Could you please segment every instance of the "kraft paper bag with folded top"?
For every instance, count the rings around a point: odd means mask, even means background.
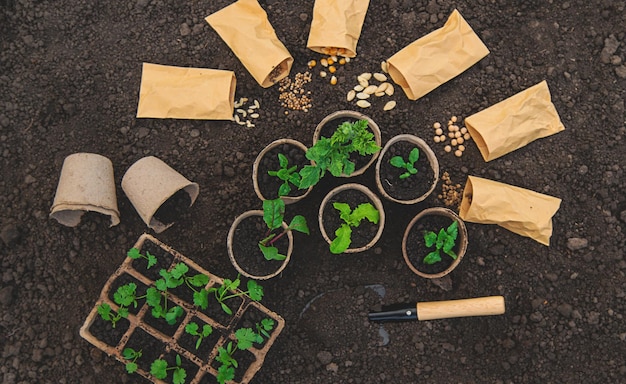
[[[396,83],[401,86],[410,100],[415,100],[425,95],[444,83],[460,74],[489,54],[488,49],[457,10],[454,10],[443,27],[432,32],[410,44],[395,54],[387,60],[389,74]]]
[[[369,0],[316,0],[313,9],[313,15],[307,44],[307,48],[319,53],[349,57],[355,57],[357,53],[356,48],[362,28],[369,4]]]
[[[464,190],[459,215],[465,221],[483,224],[496,224],[517,234],[531,238],[542,244],[548,246],[552,232],[552,217],[560,208],[561,199],[518,187],[469,175]]]
[[[465,119],[465,124],[485,160],[490,161],[524,146],[533,141],[559,132],[565,129],[551,100],[550,91],[545,80],[519,93]]]
[[[230,71],[210,69],[177,67],[154,64],[143,63],[142,76],[137,114],[137,118],[165,118],[188,119],[231,120],[233,115],[236,80],[234,73]]]
[[[235,54],[254,78],[262,87],[266,88],[271,86],[288,75],[293,63],[293,58],[282,42],[278,38],[268,19],[267,14],[256,0],[240,0],[204,18],[207,22],[220,36]]]

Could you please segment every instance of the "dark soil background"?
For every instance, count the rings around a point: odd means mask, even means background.
[[[418,101],[409,101],[397,86],[395,110],[383,112],[384,100],[376,100],[365,112],[381,126],[383,142],[402,132],[423,137],[438,155],[442,173],[448,171],[454,183],[463,183],[469,174],[513,184],[564,199],[556,215],[550,248],[495,226],[468,223],[469,247],[463,262],[451,273],[452,289],[445,290],[411,273],[400,255],[403,228],[421,208],[444,205],[434,194],[421,204],[407,207],[385,202],[387,224],[380,242],[365,254],[331,256],[317,226],[317,210],[325,192],[347,180],[326,177],[305,200],[287,208],[287,216],[305,214],[313,232],[308,236],[297,234],[293,258],[281,276],[265,282],[265,305],[284,317],[287,324],[253,383],[575,383],[616,383],[626,381],[625,225],[626,217],[624,136],[626,73],[625,2],[604,0],[546,1],[479,0],[475,1],[371,1],[359,43],[358,57],[338,70],[338,85],[332,86],[314,70],[313,81],[305,86],[313,100],[309,112],[285,111],[280,105],[278,87],[261,89],[203,18],[231,3],[225,0],[167,1],[157,0],[0,0],[0,267],[0,377],[3,383],[122,383],[143,381],[125,373],[124,367],[80,338],[78,331],[109,275],[121,264],[127,250],[146,228],[119,186],[127,167],[146,155],[155,155],[201,186],[195,206],[158,238],[220,277],[237,276],[226,255],[226,235],[230,224],[242,211],[261,208],[251,183],[252,162],[263,146],[278,138],[293,138],[310,146],[315,125],[326,115],[338,109],[359,109],[344,98],[360,73],[378,71],[380,62],[420,37],[441,26],[456,7],[492,52],[479,63]],[[260,116],[252,129],[229,121],[156,120],[135,118],[143,62],[233,70],[237,77],[236,96],[260,100]],[[470,115],[546,79],[566,130],[486,164],[472,141],[459,159],[432,141],[432,123]],[[87,214],[77,228],[67,228],[48,218],[64,157],[75,152],[95,152],[110,158],[114,164],[121,224],[110,229],[106,220]],[[507,307],[505,315],[385,325],[383,329],[367,322],[367,311],[383,304],[476,297],[503,294]],[[260,1],[277,33],[296,60],[290,75],[307,71],[306,62],[322,57],[306,48],[313,1]],[[373,168],[353,180],[375,189]]]

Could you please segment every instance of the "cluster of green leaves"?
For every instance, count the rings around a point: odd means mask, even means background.
[[[355,169],[355,163],[350,160],[350,154],[357,152],[360,156],[365,156],[373,154],[379,151],[380,147],[376,144],[374,134],[368,129],[368,124],[367,120],[360,120],[352,123],[347,121],[338,126],[336,130],[330,138],[322,137],[311,147],[307,150],[306,155],[307,159],[312,160],[315,165],[305,165],[300,171],[300,189],[306,189],[318,183],[320,179],[324,176],[327,170],[335,177],[341,176],[342,174],[349,175],[353,173]]]
[[[185,327],[185,332],[193,336],[197,337],[195,348],[199,350],[201,343],[204,338],[209,336],[213,332],[213,328],[208,324],[204,324],[201,330],[198,324],[194,322],[189,322]]]
[[[415,147],[410,152],[407,161],[404,160],[402,156],[395,156],[390,159],[390,164],[397,168],[404,168],[406,171],[399,176],[400,179],[405,179],[413,175],[419,173],[415,167],[415,163],[419,158],[420,153],[419,148]]]
[[[258,245],[266,260],[284,260],[287,255],[280,254],[277,249],[273,244],[288,232],[294,230],[302,233],[309,234],[309,229],[306,222],[306,218],[301,215],[294,216],[287,228],[286,228],[279,234],[272,232],[281,228],[284,219],[285,209],[285,202],[280,198],[263,201],[263,219],[268,229],[263,239],[259,241]]]
[[[455,246],[458,233],[458,224],[455,220],[447,229],[441,228],[439,232],[427,231],[424,234],[424,239],[426,247],[435,247],[435,249],[426,255],[423,261],[426,264],[432,265],[442,260],[440,252],[442,251],[456,261],[457,256],[453,250],[454,246]]]
[[[160,359],[155,360],[151,365],[150,369],[150,373],[156,378],[161,380],[167,378],[168,371],[172,371],[172,382],[175,384],[184,384],[186,376],[186,370],[182,366],[182,360],[180,355],[176,355],[176,365],[169,367],[167,361]]]
[[[114,311],[108,303],[104,302],[97,307],[97,311],[103,320],[111,322],[114,329],[118,321],[123,318],[127,318],[129,313],[128,309],[131,304],[136,308],[137,306],[137,300],[146,296],[138,297],[136,295],[137,284],[133,283],[129,283],[119,287],[114,294],[114,301],[118,306],[117,312]]]
[[[147,250],[145,255],[141,254],[140,250],[137,248],[132,248],[127,252],[127,256],[131,258],[132,259],[137,259],[142,258],[146,259],[147,263],[147,269],[149,269],[157,264],[157,258],[153,255],[151,255]]]
[[[297,188],[301,187],[300,186],[300,182],[301,178],[299,173],[297,171],[297,165],[289,167],[288,160],[286,156],[282,153],[278,153],[278,157],[279,161],[280,169],[273,171],[271,170],[267,172],[271,176],[278,177],[282,182],[278,192],[278,197],[287,196],[291,191],[291,184]]]
[[[236,344],[231,341],[227,344],[218,348],[218,354],[215,359],[221,364],[218,370],[217,380],[221,384],[234,379],[235,375],[235,369],[238,368],[238,362],[233,356],[236,350],[246,350],[252,347],[254,343],[260,344],[264,342],[264,337],[269,338],[269,333],[274,327],[274,320],[269,318],[265,318],[261,322],[256,324],[256,332],[250,328],[240,328],[235,332]]]
[[[128,373],[131,374],[135,372],[138,368],[138,366],[136,362],[142,355],[142,350],[136,351],[132,348],[127,347],[123,350],[122,354],[124,358],[128,361],[125,366]]]
[[[358,227],[363,219],[366,219],[374,224],[378,224],[380,215],[377,209],[370,203],[363,203],[358,205],[353,211],[347,203],[335,202],[332,206],[339,211],[340,217],[343,221],[340,227],[335,231],[336,238],[331,242],[330,247],[331,253],[336,254],[342,253],[349,248],[351,241],[352,228]]]
[[[213,293],[216,299],[221,306],[223,311],[232,316],[232,311],[225,302],[231,298],[245,295],[254,301],[260,301],[264,294],[262,286],[258,284],[255,280],[248,280],[247,285],[247,291],[236,291],[241,284],[240,275],[234,280],[224,279],[224,283],[217,287],[212,287],[208,289],[208,293]]]

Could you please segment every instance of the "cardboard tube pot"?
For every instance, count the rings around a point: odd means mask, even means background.
[[[417,214],[410,222],[405,230],[402,242],[402,249],[403,257],[408,267],[416,274],[425,278],[434,279],[440,278],[447,275],[458,266],[467,250],[468,238],[466,227],[462,219],[456,213],[449,209],[441,207],[435,207],[426,209]],[[455,245],[453,249],[457,257],[445,270],[437,273],[428,273],[419,269],[416,260],[423,260],[426,255],[435,248],[425,248],[424,254],[414,254],[413,249],[416,243],[423,240],[423,236],[424,231],[432,231],[437,233],[442,228],[438,226],[429,227],[424,225],[424,221],[434,217],[442,217],[448,220],[446,227],[456,220],[458,227],[458,232]],[[451,257],[442,251],[441,254],[442,259]],[[413,236],[418,236],[418,241]]]
[[[339,110],[328,115],[320,121],[316,127],[313,137],[313,146],[318,141],[323,130],[332,129],[333,133],[340,124],[347,121],[352,122],[360,120],[367,120],[369,129],[373,132],[376,144],[380,147],[382,146],[381,133],[380,129],[376,122],[370,117],[359,112],[347,110]],[[356,170],[349,175],[342,174],[342,177],[351,177],[361,175],[375,162],[379,155],[380,150],[372,155],[369,161],[361,167],[354,169]],[[334,121],[338,122],[331,127],[327,125],[332,123]]]
[[[165,202],[174,196],[177,192],[182,191],[187,194],[190,202],[188,208],[194,203],[199,193],[199,185],[190,181],[160,159],[149,155],[137,161],[126,171],[121,184],[122,188],[144,222],[158,234],[173,225],[175,222],[162,222],[155,215]]]
[[[265,196],[260,185],[262,183],[261,178],[271,178],[272,182],[273,183],[279,184],[283,182],[276,176],[270,176],[266,174],[259,174],[259,169],[262,168],[262,163],[268,154],[275,149],[284,145],[290,146],[302,151],[303,158],[308,148],[300,142],[292,139],[278,139],[266,146],[257,156],[253,164],[253,174],[252,174],[254,189],[258,197],[262,200],[274,199],[279,196]],[[303,199],[309,194],[313,187],[310,187],[306,190],[298,190],[298,188],[292,184],[290,185],[293,195],[281,196],[281,199],[287,204],[291,204]],[[289,162],[288,167],[295,165]],[[287,154],[288,159],[291,157]],[[273,170],[277,170],[280,168],[272,169]],[[299,167],[296,171],[299,171]]]
[[[408,134],[401,134],[390,139],[386,144],[381,151],[376,164],[376,184],[383,197],[391,201],[403,204],[414,204],[422,201],[428,197],[434,190],[439,180],[439,164],[435,154],[425,141],[416,136]],[[413,198],[405,199],[400,198],[395,194],[401,190],[395,189],[394,185],[404,182],[398,178],[391,180],[382,180],[381,172],[382,162],[390,160],[391,156],[387,156],[393,146],[400,143],[408,143],[412,148],[417,147],[419,150],[419,155],[420,159],[425,156],[429,165],[429,169],[418,169],[418,173],[410,176],[405,180],[408,182],[416,180],[427,180],[432,177],[429,188],[423,194],[417,195]],[[408,160],[408,153],[400,154],[405,162]],[[398,173],[403,172],[399,168]],[[417,164],[421,161],[418,159]]]
[[[369,202],[367,200],[378,210],[379,214],[378,230],[374,236],[366,245],[345,250],[343,253],[356,253],[365,251],[374,246],[381,236],[385,225],[385,214],[383,204],[376,194],[373,193],[370,189],[363,185],[354,183],[349,183],[337,187],[330,191],[324,198],[320,205],[318,216],[318,219],[320,231],[323,237],[328,244],[332,244],[332,241],[328,234],[324,219],[324,213],[326,209],[335,210],[335,209],[330,203],[332,198],[341,192],[349,190],[355,190],[365,195],[365,199],[361,202]],[[332,235],[337,228],[327,228],[332,231]],[[351,206],[351,209],[355,210],[356,206]],[[336,215],[339,215],[338,210]]]
[[[328,55],[338,55],[348,57],[355,57],[357,53],[356,48],[360,35],[369,4],[369,0],[316,0],[314,4],[311,25],[307,45],[308,48],[316,52]]]
[[[289,262],[293,249],[293,235],[291,231],[287,231],[286,235],[288,240],[288,249],[284,259],[277,269],[270,273],[263,275],[257,275],[249,270],[246,265],[242,265],[241,261],[238,261],[238,255],[235,254],[234,247],[235,242],[240,240],[236,239],[237,234],[237,230],[240,224],[247,219],[255,217],[263,218],[263,210],[251,210],[244,213],[237,217],[231,226],[228,233],[227,242],[228,255],[232,264],[239,273],[249,278],[257,280],[265,280],[276,276],[282,272]],[[257,245],[259,240],[258,238],[248,239],[248,240],[255,244],[253,246],[258,253],[258,255],[255,253],[253,257],[258,257],[260,263],[271,263],[269,262],[279,263],[276,261],[265,260],[263,255]],[[285,229],[289,226],[283,220],[282,228]],[[241,239],[245,241],[246,239]]]
[[[268,19],[267,14],[256,0],[239,0],[205,18],[207,22],[220,36],[235,54],[257,82],[264,88],[270,87],[289,74],[294,59],[278,37]]]
[[[389,74],[396,83],[401,86],[410,100],[415,100],[427,94],[441,85],[457,76],[479,61],[489,53],[488,49],[457,10],[454,10],[444,26],[426,35],[410,44],[395,54],[387,60]]]
[[[82,215],[88,210],[110,216],[111,226],[115,226],[120,222],[117,204],[113,165],[109,159],[98,154],[88,153],[76,153],[66,157],[63,163],[62,170],[51,210],[50,217],[56,220],[62,225],[74,227],[80,223]]]

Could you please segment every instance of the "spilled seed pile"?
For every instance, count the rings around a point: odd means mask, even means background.
[[[240,125],[244,125],[249,128],[255,127],[255,124],[252,123],[253,120],[259,118],[259,114],[260,104],[258,100],[253,100],[249,102],[248,98],[243,97],[234,103],[235,110],[235,114],[233,116],[233,121]]]
[[[356,105],[362,108],[369,108],[372,104],[373,100],[372,96],[378,97],[393,96],[395,90],[393,85],[388,81],[387,72],[387,64],[384,60],[381,64],[381,72],[370,73],[370,72],[363,73],[357,76],[357,80],[358,84],[353,87],[348,93],[345,99],[350,102],[356,99]],[[383,107],[383,111],[388,111],[396,107],[396,101],[390,100],[385,103]],[[378,82],[378,84],[373,84],[374,80]]]
[[[459,208],[462,198],[463,194],[463,190],[460,184],[454,184],[451,179],[447,171],[443,173],[441,178],[443,182],[442,185],[442,193],[438,195],[438,199],[442,201],[447,207],[453,206]]]
[[[465,143],[469,141],[471,138],[470,134],[466,127],[460,127],[456,124],[459,120],[457,116],[452,116],[449,120],[447,126],[447,135],[445,134],[441,123],[437,122],[433,123],[434,134],[433,141],[436,143],[445,143],[444,149],[447,153],[454,151],[455,156],[460,157],[462,156],[465,149]],[[447,144],[447,138],[450,138],[450,144]]]
[[[293,80],[289,77],[282,79],[279,83],[279,99],[282,107],[293,110],[299,110],[304,112],[308,112],[312,105],[311,92],[305,90],[305,85],[311,82],[312,75],[309,71],[302,73],[297,73]],[[289,114],[289,111],[285,109],[285,114]]]

